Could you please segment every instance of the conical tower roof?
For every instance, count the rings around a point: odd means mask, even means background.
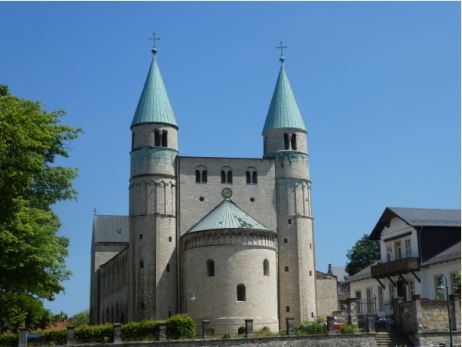
[[[176,120],[162,77],[155,55],[154,55],[150,67],[134,116],[131,126],[142,123],[147,123],[151,122],[171,124],[172,126],[177,126]],[[154,54],[158,51],[153,49]]]
[[[307,131],[305,125],[294,95],[283,64],[281,64],[279,75],[271,101],[271,102],[264,126],[263,133],[276,128],[294,128]]]
[[[261,224],[241,209],[233,202],[229,199],[225,199],[195,225],[186,233],[191,233],[208,230],[227,229],[251,229],[269,231],[266,227]]]

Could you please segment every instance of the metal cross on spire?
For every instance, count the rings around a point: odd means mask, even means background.
[[[156,33],[153,33],[151,38],[148,39],[152,41],[153,41],[153,46],[151,50],[153,54],[155,54],[159,51],[158,50],[156,46],[157,41],[161,40],[159,39],[161,38],[157,37]]]
[[[280,41],[280,45],[277,47],[275,48],[280,49],[281,53],[280,57],[279,59],[281,63],[283,63],[285,59],[284,55],[283,54],[283,50],[287,48],[287,46],[284,46],[282,41]]]

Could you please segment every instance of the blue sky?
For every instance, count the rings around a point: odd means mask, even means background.
[[[199,3],[2,3],[0,7],[0,83],[8,84],[12,93],[23,98],[42,101],[46,110],[63,109],[68,113],[63,122],[84,129],[85,133],[69,146],[71,157],[58,163],[79,168],[80,175],[74,184],[80,194],[77,202],[62,202],[54,207],[62,222],[61,234],[70,238],[68,265],[74,276],[64,284],[67,292],[46,305],[54,311],[64,311],[72,314],[87,308],[89,300],[90,245],[93,208],[100,214],[127,214],[128,206],[130,124],[151,59],[149,37],[154,30],[160,35],[158,60],[180,128],[179,143],[181,155],[252,157],[262,156],[261,132],[279,68],[277,45],[281,39],[286,45],[286,69],[307,126],[313,194],[317,269],[326,272],[327,264],[344,265],[346,252],[363,233],[369,233],[386,206],[460,208],[460,4],[456,2],[385,2]]]

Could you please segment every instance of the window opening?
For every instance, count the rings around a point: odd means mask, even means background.
[[[163,147],[167,147],[168,145],[168,133],[165,129],[162,133],[162,145]]]
[[[263,263],[263,270],[264,276],[269,276],[269,263],[268,259],[265,259]]]
[[[246,290],[244,285],[243,284],[239,284],[237,287],[237,301],[246,301]]]
[[[292,150],[296,150],[297,149],[297,145],[296,134],[292,134],[291,139],[291,144]]]
[[[289,149],[289,136],[286,132],[284,135],[284,149],[287,150]]]
[[[159,147],[161,144],[161,138],[159,130],[156,129],[154,132],[154,146]]]
[[[214,277],[215,272],[214,269],[214,261],[209,259],[206,264],[207,264],[207,273],[208,277]]]

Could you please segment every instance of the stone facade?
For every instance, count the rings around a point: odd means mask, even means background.
[[[154,58],[131,127],[132,133],[129,193],[129,226],[128,249],[120,257],[128,261],[117,262],[118,256],[108,259],[106,265],[98,264],[97,277],[101,279],[107,268],[126,266],[124,285],[113,282],[113,291],[92,291],[92,323],[120,320],[122,315],[110,315],[113,305],[123,306],[129,321],[148,319],[164,319],[175,313],[188,312],[198,324],[203,319],[210,319],[210,326],[218,335],[227,332],[236,333],[245,319],[253,319],[256,329],[266,327],[275,332],[285,325],[286,318],[293,318],[296,324],[312,320],[317,316],[315,254],[311,200],[311,184],[308,167],[307,131],[282,65],[263,133],[264,151],[262,158],[183,157],[178,154],[178,127]],[[238,216],[240,225],[228,229],[218,227],[192,234],[191,229],[212,212],[225,199],[231,199],[236,208],[261,226],[258,230],[252,229]],[[216,267],[214,276],[207,276],[207,263],[211,259]],[[237,286],[245,286],[246,299],[240,301]],[[327,282],[321,285],[323,293],[330,293]],[[127,299],[122,303],[114,299],[124,295]],[[270,268],[268,275],[263,266]],[[335,279],[331,287],[335,291]],[[225,197],[225,190],[231,196]],[[325,307],[328,299],[321,305]]]

